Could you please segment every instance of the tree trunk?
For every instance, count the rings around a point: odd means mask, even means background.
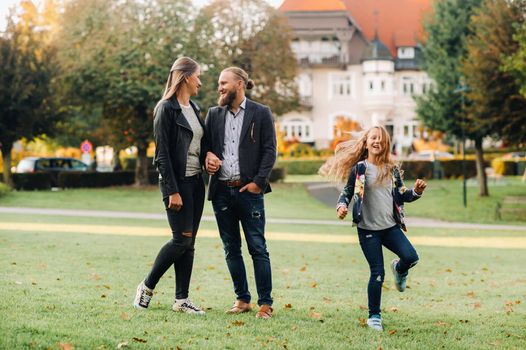
[[[147,146],[148,145],[144,144],[137,145],[138,149],[138,154],[135,172],[135,184],[140,186],[141,185],[149,185],[148,176]]]
[[[484,159],[482,143],[482,138],[476,138],[475,141],[476,159],[477,175],[477,179],[479,186],[479,196],[483,197],[485,196],[489,196],[486,173],[485,172]]]
[[[3,166],[3,182],[8,186],[12,188],[14,184],[13,181],[11,171],[11,152],[13,144],[8,142],[2,142],[4,143],[0,143],[0,150],[2,154]]]
[[[113,151],[113,155],[112,164],[113,171],[121,171],[122,169],[122,165],[119,156],[120,150],[118,150],[116,146],[114,146],[112,147]]]

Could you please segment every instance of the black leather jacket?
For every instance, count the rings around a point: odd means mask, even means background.
[[[158,103],[154,112],[154,123],[153,128],[156,147],[153,163],[156,167],[159,173],[160,186],[163,197],[167,197],[172,194],[179,192],[178,182],[185,177],[187,157],[189,146],[193,137],[192,129],[183,114],[180,106],[175,96],[168,100],[163,100]],[[203,137],[201,141],[200,161],[203,166],[207,150],[207,144],[205,136],[205,126],[203,121],[200,116],[200,109],[191,100],[190,103],[198,117],[200,123],[203,128]]]

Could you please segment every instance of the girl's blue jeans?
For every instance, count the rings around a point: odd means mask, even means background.
[[[382,246],[384,246],[390,250],[400,258],[400,260],[396,268],[400,274],[407,274],[409,269],[417,263],[419,258],[414,248],[398,225],[387,229],[376,231],[358,228],[358,232],[360,245],[370,268],[370,278],[368,284],[368,300],[369,316],[380,313],[382,285],[384,280],[385,273]]]

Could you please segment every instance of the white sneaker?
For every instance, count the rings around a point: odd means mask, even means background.
[[[369,319],[368,317],[367,323],[368,327],[377,331],[383,331],[382,320],[380,316],[378,315],[372,315]]]
[[[188,299],[176,299],[176,300],[172,307],[173,311],[180,312],[189,313],[187,314],[205,315],[205,312],[201,309],[195,305],[193,304],[191,300],[187,298]]]
[[[133,305],[136,309],[140,310],[144,310],[147,309],[153,295],[153,290],[145,286],[144,281],[142,281],[138,286],[136,292],[136,294]]]

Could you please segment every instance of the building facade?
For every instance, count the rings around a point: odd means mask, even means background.
[[[279,117],[279,126],[286,140],[296,140],[314,145],[318,148],[329,148],[332,142],[347,131],[344,126],[358,125],[364,128],[379,124],[384,125],[392,135],[395,151],[398,155],[410,147],[418,132],[419,122],[416,116],[413,96],[421,94],[431,87],[431,81],[420,67],[420,44],[422,16],[429,10],[428,0],[285,0],[280,9],[287,18],[294,33],[292,48],[297,58],[300,69],[297,79],[302,108]]]

